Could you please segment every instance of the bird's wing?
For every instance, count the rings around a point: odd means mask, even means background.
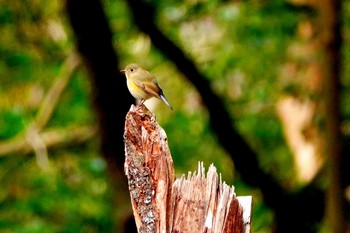
[[[143,83],[133,79],[132,82],[133,80],[134,84],[143,90],[145,90],[145,87]]]
[[[169,108],[173,110],[173,107],[172,107],[163,93],[162,89],[160,87],[156,81],[145,81],[141,82],[136,80],[134,80],[134,83],[143,90],[149,95],[157,98],[163,101]]]
[[[148,94],[157,98],[160,98],[159,92],[160,94],[161,90],[158,84],[154,82],[152,82],[146,81],[142,82],[135,80],[133,80],[136,85],[142,89]]]

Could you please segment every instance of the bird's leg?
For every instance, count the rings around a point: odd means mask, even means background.
[[[141,106],[145,101],[145,99],[141,99],[141,100],[138,105]]]

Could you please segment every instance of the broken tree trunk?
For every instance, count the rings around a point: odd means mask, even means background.
[[[158,124],[155,117],[144,105],[131,107],[126,117],[124,137],[125,145],[125,171],[128,181],[131,201],[137,228],[139,233],[166,233],[170,232],[193,233],[201,232],[216,233],[249,233],[252,200],[251,196],[245,197],[236,197],[234,189],[221,181],[221,177],[217,174],[215,166],[211,165],[206,175],[202,162],[198,164],[198,172],[189,173],[187,179],[184,175],[180,178],[174,181],[175,177],[173,162],[167,142],[167,137],[164,131]]]

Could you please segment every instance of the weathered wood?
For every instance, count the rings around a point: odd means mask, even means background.
[[[125,172],[128,179],[130,195],[136,223],[139,233],[152,232],[196,233],[196,232],[219,233],[223,232],[227,233],[250,232],[251,197],[237,198],[233,188],[224,183],[212,164],[206,175],[203,163],[198,163],[198,171],[193,173],[189,172],[187,178],[183,176],[175,181],[173,162],[168,146],[165,132],[158,124],[155,117],[143,104],[141,106],[132,106],[126,117],[124,137],[125,145]]]
[[[154,115],[150,113],[144,105],[136,107],[132,106],[126,117],[124,138],[126,155],[125,162],[125,172],[128,178],[129,188],[136,224],[139,232],[166,232],[166,229],[169,229],[167,218],[169,203],[171,203],[171,187],[175,177],[172,158],[168,147],[166,135],[164,131],[157,123]]]

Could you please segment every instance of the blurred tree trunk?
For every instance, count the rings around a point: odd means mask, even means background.
[[[127,91],[125,83],[125,77],[122,77],[117,66],[118,60],[112,44],[112,34],[110,29],[103,9],[99,0],[66,0],[66,8],[71,25],[75,34],[78,49],[88,69],[91,79],[95,107],[98,114],[98,119],[100,134],[101,151],[108,164],[108,170],[111,177],[114,189],[118,191],[118,195],[114,195],[116,203],[118,207],[119,214],[131,213],[131,209],[128,200],[129,200],[126,181],[123,171],[124,157],[123,130],[124,130],[124,119],[132,100],[131,96]],[[123,227],[117,226],[119,230]],[[119,216],[124,218],[126,216]]]
[[[324,150],[326,156],[327,166],[327,174],[329,177],[329,183],[327,192],[326,209],[326,222],[330,232],[345,232],[344,202],[343,200],[344,194],[341,182],[341,147],[340,124],[340,101],[339,97],[340,87],[340,77],[341,57],[340,50],[342,43],[340,27],[340,12],[341,0],[321,0],[316,2],[316,8],[318,12],[318,25],[321,29],[320,36],[320,43],[324,54],[321,58],[321,65],[324,76],[323,86],[324,90],[325,129],[324,134],[325,139]]]
[[[292,89],[292,94],[280,101],[279,106],[279,114],[284,126],[286,136],[294,154],[299,173],[299,177],[302,182],[311,182],[323,166],[326,171],[328,187],[326,191],[325,210],[325,225],[327,232],[344,232],[344,215],[343,190],[341,182],[341,147],[340,124],[340,102],[339,95],[341,58],[340,51],[342,43],[340,28],[340,14],[341,0],[322,0],[318,1],[300,0],[293,1],[296,6],[308,7],[310,9],[307,17],[300,22],[298,28],[299,41],[291,47],[290,51],[295,60],[286,66],[284,77],[290,79],[297,87]]]

